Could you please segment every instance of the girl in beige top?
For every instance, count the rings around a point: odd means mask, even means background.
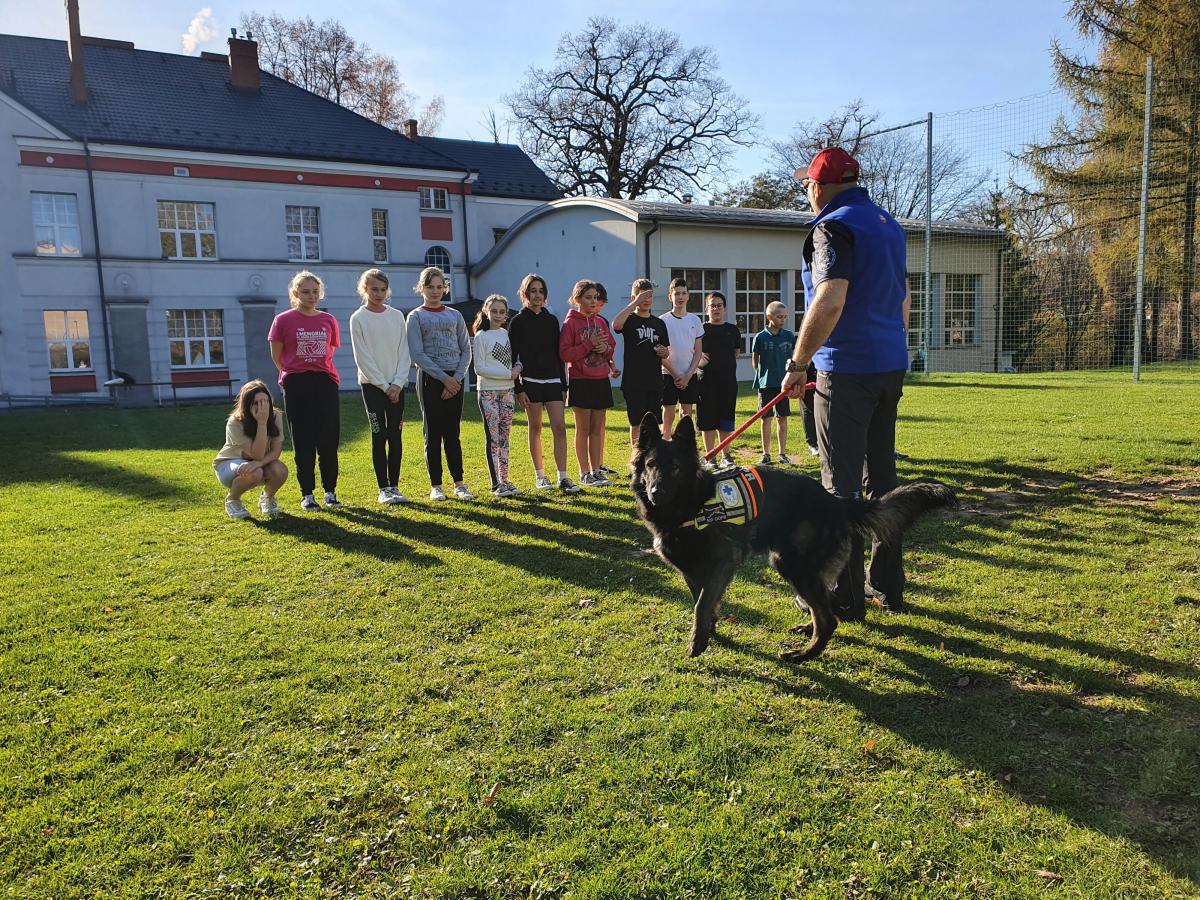
[[[260,512],[272,518],[281,512],[274,495],[288,478],[288,469],[280,460],[283,442],[282,412],[274,407],[270,391],[262,380],[252,380],[243,386],[226,424],[226,439],[213,464],[218,479],[229,491],[225,501],[226,514],[235,519],[251,518],[241,501],[242,494],[260,484],[264,488],[259,500]]]

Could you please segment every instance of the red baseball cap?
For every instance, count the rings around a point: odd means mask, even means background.
[[[859,178],[860,170],[858,162],[846,151],[838,147],[830,147],[819,152],[806,169],[798,169],[793,175],[798,179],[808,178],[820,184],[835,184],[855,181]]]

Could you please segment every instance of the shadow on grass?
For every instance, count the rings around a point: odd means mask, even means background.
[[[950,754],[966,769],[987,773],[1001,789],[1114,838],[1133,841],[1174,875],[1200,882],[1200,705],[1200,665],[1154,656],[1152,646],[1140,646],[1117,634],[1110,644],[1046,628],[1015,627],[955,610],[921,608],[922,598],[950,593],[922,585],[913,589],[914,612],[891,618],[871,610],[865,628],[840,627],[833,642],[860,646],[892,660],[887,672],[903,686],[875,689],[865,680],[830,671],[820,660],[793,668],[762,649],[720,634],[713,644],[739,656],[766,662],[770,671],[721,663],[710,670],[723,678],[760,680],[785,696],[810,696],[814,685],[859,710],[866,719],[921,748]],[[1108,502],[1078,490],[1079,478],[1026,467],[991,471],[988,466],[969,467],[972,481],[1056,480],[1062,484],[1012,515],[1033,520],[1047,504],[1083,512],[1100,508],[1115,520],[1113,528],[1127,534],[1143,527],[1170,528],[1161,511]],[[977,557],[956,544],[967,536],[978,542],[984,535],[941,526],[931,543],[952,557]],[[1059,542],[1039,549],[1064,561],[1036,568],[1068,571],[1070,556],[1081,553],[1080,536],[1058,533]],[[1105,550],[1088,534],[1090,556]],[[1020,549],[1022,534],[1004,537]],[[886,751],[880,751],[880,765],[891,765]],[[939,460],[947,471],[959,468]]]

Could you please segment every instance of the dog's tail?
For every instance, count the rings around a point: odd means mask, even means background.
[[[935,509],[955,506],[956,497],[952,489],[940,482],[929,479],[914,482],[897,488],[877,500],[868,501],[860,505],[851,514],[851,523],[867,536],[872,535],[882,543],[892,543],[898,541],[904,533],[920,516]]]

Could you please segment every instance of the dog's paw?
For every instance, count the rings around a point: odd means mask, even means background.
[[[687,653],[688,657],[694,658],[704,653],[708,646],[710,638],[706,635],[702,637],[697,635],[693,634],[689,640],[687,648]]]
[[[794,626],[788,630],[788,634],[799,635],[803,635],[810,638],[813,634],[814,626],[810,620],[809,622]]]
[[[781,652],[779,655],[781,661],[794,664],[805,662],[813,657],[803,649],[794,649]]]

